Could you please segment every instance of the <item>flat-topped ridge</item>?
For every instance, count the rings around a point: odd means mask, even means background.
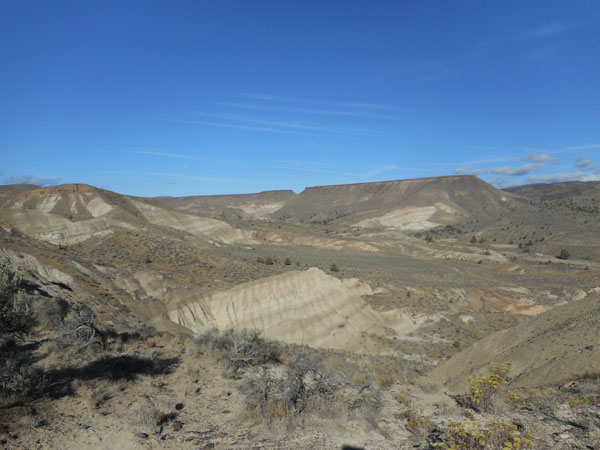
[[[474,175],[450,175],[448,176],[428,177],[414,178],[393,180],[389,180],[369,182],[353,183],[334,185],[323,185],[307,187],[306,186],[305,190],[313,189],[328,188],[334,188],[348,186],[372,185],[391,184],[408,182],[421,181],[427,181],[447,179],[478,179],[478,177]]]

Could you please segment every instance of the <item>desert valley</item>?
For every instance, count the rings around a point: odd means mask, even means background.
[[[0,252],[3,325],[7,326],[2,344],[0,441],[2,448],[265,448],[457,448],[600,449],[600,182],[569,182],[498,189],[473,175],[309,187],[298,194],[291,190],[235,195],[142,198],[120,194],[84,184],[0,186]]]

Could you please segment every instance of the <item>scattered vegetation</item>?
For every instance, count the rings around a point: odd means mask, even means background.
[[[106,342],[105,333],[101,331],[99,322],[94,312],[88,307],[84,305],[78,305],[68,314],[63,322],[59,323],[59,329],[61,333],[59,340],[62,344],[71,345],[75,344],[80,347],[94,346],[98,349],[105,349],[107,345]]]
[[[329,268],[330,271],[333,272],[338,272],[339,270],[339,268],[336,263],[331,263],[330,267]]]
[[[222,333],[214,329],[196,337],[195,341],[200,348],[204,351],[208,351],[223,358],[225,362],[225,370],[227,375],[232,378],[237,377],[242,370],[247,367],[264,365],[270,363],[280,363],[281,348],[279,344],[273,341],[267,340],[260,337],[260,332],[255,330],[249,331],[248,330],[236,331],[231,329]]]
[[[34,323],[34,317],[30,302],[20,290],[21,279],[5,265],[0,265],[0,394],[21,398],[39,395],[45,388],[46,381],[42,370],[32,366],[35,360],[32,347],[23,344],[23,340],[28,336]]]
[[[245,396],[245,406],[249,412],[258,414],[269,422],[275,419],[282,419],[294,417],[313,409],[322,409],[332,402],[335,392],[339,389],[340,385],[333,373],[327,369],[318,355],[309,356],[303,349],[296,353],[286,366],[281,376],[277,376],[272,371],[264,369],[259,373],[248,376],[240,387]]]
[[[20,289],[21,279],[5,265],[0,265],[0,326],[1,338],[4,340],[10,338],[21,338],[29,333],[34,323],[34,318],[30,300],[26,297]]]
[[[508,375],[511,366],[508,362],[507,364],[495,364],[487,368],[488,376],[483,376],[479,377],[473,376],[469,376],[470,394],[470,399],[474,408],[489,411],[493,409],[494,401],[497,397],[502,386],[508,383]]]
[[[449,421],[446,441],[439,441],[432,444],[433,448],[453,450],[473,450],[496,449],[506,450],[534,448],[534,444],[529,436],[522,436],[516,425],[509,423],[502,423],[496,422],[486,425],[468,418],[462,422]]]
[[[570,252],[566,249],[561,249],[561,250],[558,256],[557,257],[558,259],[567,260],[570,258]]]

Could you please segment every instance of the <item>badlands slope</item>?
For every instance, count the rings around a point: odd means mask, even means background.
[[[169,306],[169,319],[198,333],[214,328],[225,330],[229,328],[240,329],[259,329],[265,337],[295,344],[306,344],[310,346],[351,350],[362,354],[380,350],[367,333],[382,334],[385,327],[391,327],[400,333],[412,330],[410,323],[399,314],[382,314],[375,311],[362,299],[360,295],[373,295],[371,288],[355,279],[338,280],[315,267],[301,272],[293,271],[238,286],[230,290],[199,298],[190,298]]]
[[[173,211],[151,204],[145,200],[121,195],[108,191],[81,184],[70,184],[24,191],[0,196],[0,221],[9,224],[16,229],[34,238],[56,244],[68,245],[82,242],[91,238],[113,233],[115,229],[146,230],[148,224],[177,229],[216,242],[229,244],[250,241],[250,236],[222,221]]]

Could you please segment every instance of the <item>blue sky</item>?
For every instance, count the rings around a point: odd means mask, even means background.
[[[455,1],[372,2],[336,1],[189,1],[0,1],[0,182],[48,184],[82,182],[132,195],[184,195],[256,192],[273,189],[301,190],[307,186],[472,173],[499,187],[536,182],[600,179],[600,1]]]

